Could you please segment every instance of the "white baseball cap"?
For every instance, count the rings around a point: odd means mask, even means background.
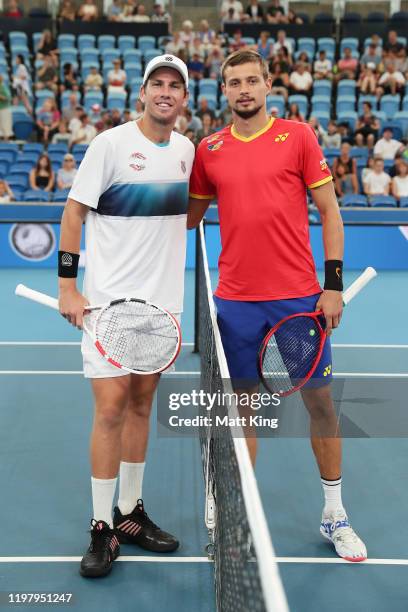
[[[173,55],[165,54],[166,55],[161,55],[154,58],[147,64],[144,74],[143,81],[144,86],[152,72],[159,68],[164,67],[168,67],[173,69],[179,72],[183,79],[187,89],[189,84],[188,71],[186,64],[179,58]]]

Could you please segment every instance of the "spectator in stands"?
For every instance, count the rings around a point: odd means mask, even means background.
[[[58,51],[56,43],[49,29],[45,29],[42,34],[37,51],[36,59],[44,60],[45,56],[51,56],[56,66],[58,62]]]
[[[150,17],[146,12],[146,8],[144,4],[139,4],[135,7],[132,18],[132,22],[137,23],[146,23],[150,22]]]
[[[277,34],[277,39],[273,47],[273,52],[276,53],[282,49],[282,48],[286,48],[289,54],[293,56],[293,45],[292,41],[288,40],[286,36],[286,32],[283,30],[279,30]]]
[[[314,63],[314,72],[313,76],[315,80],[328,79],[332,79],[332,70],[333,68],[331,60],[327,58],[326,51],[320,49],[319,54],[319,58]]]
[[[272,106],[270,110],[270,116],[274,118],[279,118],[280,114],[279,113],[279,108],[275,106]]]
[[[385,59],[393,60],[398,57],[402,56],[404,49],[404,45],[398,41],[398,35],[395,30],[391,30],[388,34],[387,41],[383,47],[383,55]]]
[[[408,76],[408,65],[407,50],[404,48],[402,51],[401,56],[395,59],[395,65],[396,71],[398,71],[404,74],[406,79]]]
[[[120,21],[126,21],[133,16],[134,10],[136,6],[136,1],[134,0],[126,0],[126,1],[122,8],[122,12],[120,15]]]
[[[196,36],[193,40],[192,44],[190,44],[188,50],[190,59],[196,54],[202,62],[204,62],[205,56],[205,51],[204,46],[201,41],[200,37]]]
[[[112,4],[110,5],[108,9],[107,14],[108,21],[115,22],[116,22],[120,21],[122,12],[122,4],[121,0],[113,0]]]
[[[357,176],[349,173],[347,165],[340,161],[336,166],[336,171],[334,174],[335,186],[335,190],[338,197],[342,197],[349,194],[357,194],[359,191]]]
[[[65,63],[63,67],[63,77],[60,86],[60,93],[66,90],[71,91],[79,91],[79,84],[77,78],[76,72],[75,72],[73,64],[69,63]]]
[[[374,64],[375,68],[379,68],[382,62],[381,51],[379,55],[377,52],[377,47],[374,43],[370,43],[361,57],[360,60],[361,67],[369,66],[367,64]]]
[[[267,10],[266,18],[268,23],[275,24],[283,23],[285,19],[285,13],[284,9],[280,4],[280,0],[273,0]]]
[[[236,30],[233,35],[233,37],[231,42],[229,46],[229,53],[233,53],[234,52],[242,49],[247,46],[247,44],[243,39],[241,30]]]
[[[402,152],[404,148],[404,144],[393,138],[393,131],[392,127],[386,126],[383,130],[382,138],[377,141],[374,148],[374,156],[380,158],[384,160],[394,160],[397,154],[398,153]]]
[[[343,56],[337,63],[337,68],[338,72],[336,76],[336,80],[347,79],[355,79],[356,77],[358,66],[358,60],[352,56],[352,50],[350,47],[346,47],[343,52]]]
[[[70,135],[67,128],[67,122],[62,119],[59,123],[58,126],[58,130],[54,135],[52,139],[52,143],[55,144],[60,143],[64,143],[68,145],[70,140]]]
[[[202,122],[203,115],[206,113],[210,114],[213,120],[215,119],[215,112],[211,109],[210,108],[208,104],[208,100],[204,97],[202,97],[199,102],[198,105],[198,109],[196,113],[195,113],[201,120]]]
[[[374,143],[377,138],[380,125],[379,121],[372,112],[372,105],[369,101],[363,102],[363,114],[358,119],[356,124],[355,141],[356,146],[360,147],[365,146],[369,147],[370,149],[374,147]]]
[[[25,60],[23,55],[20,54],[16,56],[16,70],[14,74],[13,79],[12,85],[18,100],[21,101],[30,115],[32,114],[32,108],[28,98],[31,96],[30,76],[25,64]]]
[[[84,110],[82,106],[81,105],[77,105],[75,109],[75,114],[69,122],[68,125],[69,132],[71,133],[71,140],[72,138],[72,134],[73,134],[80,128],[81,124],[81,118],[84,112]]]
[[[205,63],[207,74],[209,78],[217,79],[220,73],[221,66],[224,60],[224,57],[221,48],[217,46],[215,46],[210,53],[209,53]]]
[[[361,94],[369,94],[374,95],[377,91],[378,75],[376,69],[375,63],[369,63],[362,67],[357,85]]]
[[[9,89],[5,83],[3,75],[0,72],[0,139],[9,140],[13,135],[12,123],[11,100],[11,93]]]
[[[78,18],[85,22],[96,21],[99,17],[99,11],[97,5],[95,4],[95,0],[84,0],[83,4],[80,5],[78,12]]]
[[[244,17],[245,21],[249,21],[255,23],[260,23],[264,21],[264,14],[262,6],[259,4],[258,0],[249,0],[249,3],[246,9]]]
[[[270,35],[268,31],[261,31],[259,37],[259,41],[255,49],[266,61],[270,60],[273,54],[273,45],[270,39]]]
[[[330,120],[328,124],[327,131],[324,132],[322,136],[322,144],[323,148],[340,148],[341,144],[341,136],[339,132],[335,120]]]
[[[57,109],[55,100],[51,98],[46,98],[44,101],[42,106],[37,113],[36,124],[38,137],[38,141],[46,143],[50,142],[53,136],[57,132],[61,116],[59,110]]]
[[[78,106],[78,93],[71,93],[68,98],[67,103],[62,109],[62,117],[65,122],[69,123],[74,116],[75,116],[76,110]]]
[[[144,108],[144,106],[140,98],[139,98],[135,101],[134,106],[135,106],[134,110],[132,110],[130,115],[132,120],[136,120],[140,118],[143,114]]]
[[[163,5],[159,3],[155,3],[153,6],[153,12],[150,20],[154,23],[168,23],[169,29],[168,27],[170,33],[172,29],[172,21],[170,13],[166,11]]]
[[[229,21],[241,21],[243,14],[243,7],[242,3],[238,0],[223,0],[221,7],[221,18],[222,22]]]
[[[123,120],[122,115],[120,110],[116,108],[117,109],[112,109],[110,116],[111,119],[113,124],[113,127],[115,127],[122,124],[123,122]]]
[[[131,121],[131,113],[130,109],[125,109],[123,112],[122,123],[126,123],[130,121]]]
[[[304,23],[302,18],[298,15],[297,15],[293,9],[289,9],[288,12],[287,19],[287,23],[292,24],[301,25]]]
[[[194,145],[195,146],[198,144],[197,141],[194,131],[190,129],[187,129],[184,134],[184,136],[190,140]]]
[[[270,70],[273,70],[273,63],[279,63],[281,67],[282,73],[290,73],[292,69],[293,63],[292,58],[285,46],[283,47],[272,57],[270,64]]]
[[[65,154],[61,168],[57,171],[57,186],[59,190],[69,189],[72,185],[77,171],[75,159],[73,155],[69,153]]]
[[[312,71],[312,65],[310,61],[308,53],[305,51],[301,51],[298,56],[297,59],[297,63],[303,63],[305,67],[306,70],[311,73]]]
[[[203,78],[204,74],[204,70],[205,66],[203,60],[198,53],[193,53],[191,60],[187,64],[190,79],[194,80],[197,83]]]
[[[180,35],[181,39],[184,44],[184,48],[188,48],[192,43],[194,38],[195,38],[195,34],[193,30],[193,22],[190,20],[186,20],[182,22],[182,27],[180,31]]]
[[[204,138],[211,135],[215,132],[214,125],[214,118],[208,113],[204,113],[202,116],[202,129],[197,132],[196,137],[198,143]]]
[[[384,170],[384,163],[383,159],[379,157],[374,157],[373,170],[367,173],[363,179],[364,192],[367,196],[382,195],[389,195],[390,190],[391,178]]]
[[[0,182],[0,204],[5,204],[9,203],[13,200],[15,200],[15,198],[14,194],[5,180],[1,179]]]
[[[288,96],[288,89],[290,84],[289,75],[287,72],[282,72],[282,68],[280,62],[275,62],[272,66],[271,75],[270,73],[271,81],[271,95],[282,95],[285,99],[286,103]]]
[[[391,95],[399,94],[403,91],[405,84],[406,80],[404,75],[399,71],[395,70],[395,63],[389,60],[385,62],[385,67],[386,69],[379,79],[378,83],[379,87],[378,94],[380,96],[384,94],[393,94]]]
[[[23,17],[24,13],[23,14],[23,9],[19,6],[16,0],[9,0],[7,7],[3,14],[4,17],[19,18]]]
[[[165,51],[166,54],[170,54],[174,55],[179,56],[180,51],[185,49],[186,46],[182,39],[179,31],[175,31],[173,34],[173,38],[166,44]]]
[[[75,21],[76,15],[76,9],[73,0],[62,0],[58,14],[58,18],[60,21],[67,20],[71,21]]]
[[[209,24],[207,20],[204,19],[200,21],[199,28],[197,35],[200,39],[206,53],[210,53],[212,50],[216,42],[216,34],[214,30],[210,28]]]
[[[408,197],[408,159],[400,159],[396,161],[396,176],[392,179],[391,188],[392,195],[399,201],[401,197]]]
[[[91,124],[95,126],[102,120],[102,109],[100,105],[101,104],[96,103],[91,106],[89,114],[89,119]]]
[[[337,166],[341,163],[346,168],[345,176],[352,175],[357,181],[357,167],[356,160],[350,156],[351,147],[350,143],[346,142],[342,142],[340,149],[340,156],[334,159],[332,168],[334,176],[336,175],[337,171]]]
[[[108,72],[108,93],[115,92],[125,92],[125,87],[127,79],[126,71],[121,68],[121,60],[118,58],[113,60],[113,69]]]
[[[376,54],[381,58],[382,58],[383,49],[382,48],[382,43],[383,45],[382,38],[377,34],[372,34],[369,40],[369,44],[370,44],[374,45]]]
[[[85,80],[84,84],[84,88],[85,92],[88,91],[101,91],[103,84],[103,78],[101,74],[100,74],[96,65],[90,67],[90,71]]]
[[[290,120],[300,122],[304,122],[305,120],[304,116],[300,113],[299,106],[295,103],[291,103],[289,106],[289,110],[288,110],[286,118]]]
[[[187,130],[192,130],[195,135],[198,131],[202,130],[203,125],[201,119],[193,114],[190,108],[187,107],[184,111],[184,115],[187,121]]]
[[[322,138],[324,133],[325,133],[317,117],[311,116],[310,115],[308,122],[308,123],[315,133],[317,139],[320,145],[322,144]]]
[[[50,160],[47,154],[44,153],[39,156],[36,166],[31,171],[29,175],[29,180],[30,188],[34,190],[42,190],[48,192],[53,190],[55,182],[55,177]]]
[[[38,69],[37,75],[37,79],[34,87],[38,90],[45,89],[49,89],[57,93],[58,87],[57,83],[58,79],[57,72],[52,58],[50,55],[44,56],[44,62],[42,67]]]
[[[289,80],[290,86],[290,90],[291,94],[297,94],[309,96],[312,90],[313,82],[311,73],[307,70],[307,66],[302,62],[296,63],[296,68],[291,74]]]
[[[96,128],[90,123],[89,117],[87,113],[83,112],[81,116],[81,124],[78,128],[72,135],[71,142],[72,147],[77,144],[89,144],[97,134]]]

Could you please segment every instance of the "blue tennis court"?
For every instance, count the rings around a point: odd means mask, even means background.
[[[4,530],[1,558],[1,592],[73,593],[72,610],[106,610],[176,610],[204,612],[214,611],[213,566],[206,556],[207,533],[204,524],[204,495],[199,443],[193,439],[166,439],[158,436],[153,416],[144,490],[145,503],[159,524],[178,535],[182,543],[179,551],[163,557],[123,545],[121,557],[110,576],[101,581],[86,581],[79,576],[78,563],[88,543],[87,522],[91,515],[88,455],[88,440],[92,415],[92,401],[89,387],[82,377],[78,333],[66,325],[57,314],[13,296],[16,280],[51,294],[56,294],[54,271],[3,269],[0,274],[3,288],[0,306],[3,322],[0,347],[1,401],[1,432],[3,500],[1,518]],[[369,560],[362,564],[351,564],[340,559],[318,533],[322,500],[320,481],[307,438],[261,439],[256,476],[291,611],[368,609],[372,612],[406,610],[405,575],[408,562],[408,536],[403,528],[408,500],[406,481],[407,438],[402,437],[345,439],[344,446],[344,500],[354,525],[367,544]],[[335,372],[370,379],[408,379],[408,333],[405,322],[408,293],[405,272],[381,272],[345,313],[342,324],[333,337]],[[185,309],[182,323],[184,347],[176,371],[196,372],[200,363],[193,351],[194,273],[187,270]],[[355,404],[357,412],[370,398],[362,397]],[[346,275],[346,286],[358,275],[355,271]]]

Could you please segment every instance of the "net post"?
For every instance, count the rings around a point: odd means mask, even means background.
[[[199,351],[199,285],[199,260],[200,238],[200,231],[198,226],[195,231],[195,275],[194,273],[195,281],[195,295],[194,318],[194,347],[193,352],[196,353]]]

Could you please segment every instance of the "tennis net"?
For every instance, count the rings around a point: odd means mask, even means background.
[[[209,548],[214,557],[217,612],[285,612],[289,610],[274,553],[245,439],[241,429],[240,436],[235,424],[233,436],[231,430],[218,435],[211,426],[200,428],[200,437],[206,493],[205,518],[210,540]],[[201,224],[197,237],[196,260],[196,342],[201,362],[201,389],[210,394],[232,394],[227,364],[220,337],[213,302],[203,226]],[[234,419],[238,415],[236,405],[224,406],[221,401],[217,408],[217,415],[226,414]]]

